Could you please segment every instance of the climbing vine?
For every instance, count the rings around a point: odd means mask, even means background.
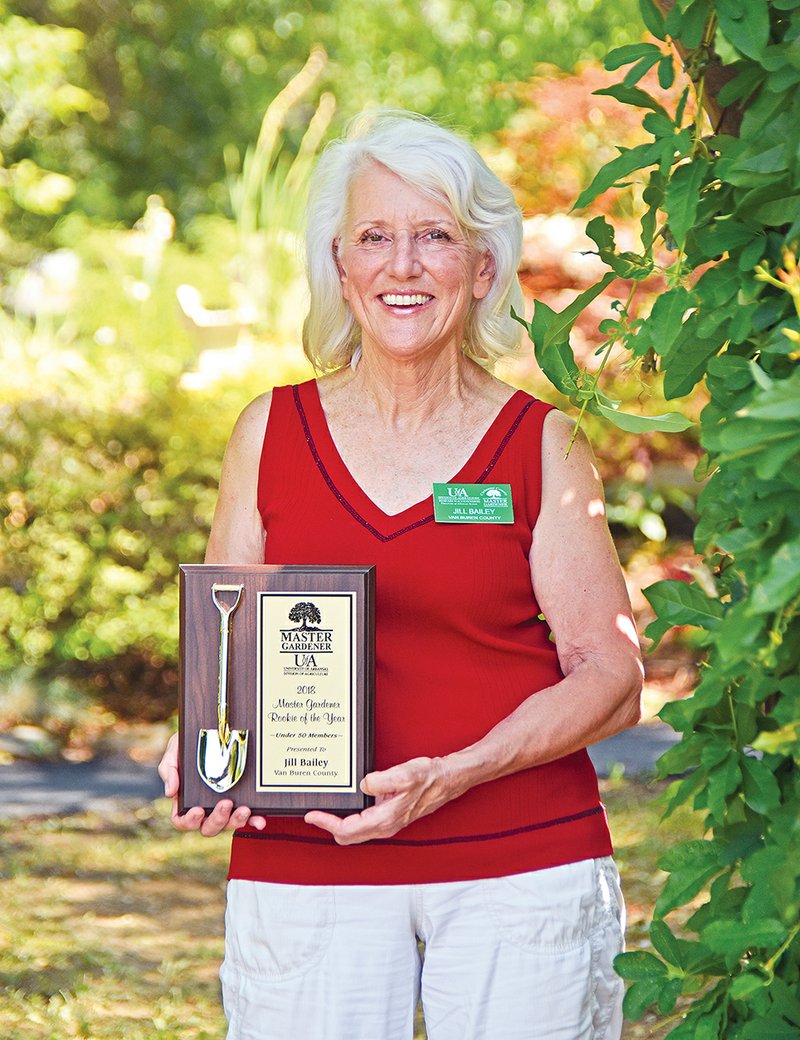
[[[604,323],[603,365],[613,347],[642,372],[662,372],[665,398],[681,399],[702,381],[710,398],[701,415],[699,436],[705,453],[695,473],[702,483],[694,547],[703,557],[702,582],[661,581],[645,591],[658,616],[645,632],[656,643],[672,625],[696,625],[705,649],[700,681],[693,697],[666,705],[661,714],[684,737],[659,762],[660,775],[674,778],[668,792],[667,814],[687,800],[705,815],[706,836],[667,850],[659,864],[669,875],[657,902],[650,934],[654,951],[627,952],[617,960],[617,971],[631,982],[625,998],[625,1014],[637,1019],[652,1005],[674,1021],[671,1040],[787,1040],[800,1037],[800,666],[800,71],[800,0],[639,0],[644,23],[655,41],[617,48],[606,57],[607,70],[625,69],[623,81],[600,92],[641,109],[648,140],[617,155],[599,171],[575,204],[578,209],[631,177],[642,182],[643,211],[639,251],[619,252],[610,222],[599,216],[586,229],[610,272],[560,314],[538,302],[528,328],[537,359],[549,379],[581,412],[594,411],[628,430],[679,429],[685,421],[677,412],[651,417],[627,414],[599,389],[600,374],[580,370],[569,344],[570,329],[583,308],[616,277],[630,283],[613,319]],[[673,112],[638,85],[654,66],[662,87],[672,85],[677,67],[687,86]],[[634,316],[631,305],[638,287],[656,270],[667,283],[646,317]],[[693,909],[679,939],[664,918],[681,906]]]

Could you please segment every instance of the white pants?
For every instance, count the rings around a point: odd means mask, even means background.
[[[613,972],[612,961],[623,948],[624,910],[614,861],[600,858],[508,877],[467,882],[380,886],[296,886],[243,881],[229,881],[224,962],[220,973],[229,1040],[413,1040],[415,1008],[421,991],[428,1040],[619,1040],[623,983]]]

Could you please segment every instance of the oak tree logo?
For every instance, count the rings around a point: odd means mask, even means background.
[[[299,629],[306,630],[311,625],[319,625],[321,622],[321,615],[319,610],[316,605],[310,602],[300,602],[295,604],[289,612],[288,616],[291,621],[299,623]]]
[[[333,653],[333,629],[320,627],[322,620],[320,609],[313,602],[301,601],[294,604],[288,613],[289,620],[296,623],[296,628],[281,628],[280,633],[281,640],[280,653],[294,654],[296,665],[316,667],[316,662],[313,655]]]

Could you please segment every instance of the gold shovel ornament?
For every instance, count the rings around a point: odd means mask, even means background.
[[[197,755],[197,769],[204,782],[216,792],[223,793],[235,786],[241,778],[245,768],[248,737],[248,730],[230,730],[228,711],[229,651],[232,616],[239,604],[244,586],[214,583],[211,590],[212,599],[220,614],[220,641],[218,687],[218,729],[200,729],[198,736]],[[219,598],[218,593],[236,593],[232,603]]]

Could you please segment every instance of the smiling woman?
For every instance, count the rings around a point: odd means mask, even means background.
[[[327,376],[260,396],[241,414],[227,450],[206,561],[216,563],[373,564],[377,574],[375,768],[361,783],[375,804],[344,819],[318,810],[295,819],[265,820],[225,799],[206,817],[200,807],[173,817],[176,827],[211,835],[233,826],[223,990],[231,1040],[299,1035],[306,1039],[411,1040],[416,1001],[421,992],[429,1040],[616,1040],[621,1032],[621,983],[610,965],[622,945],[622,906],[605,815],[586,747],[636,722],[642,668],[625,588],[606,524],[602,491],[588,445],[580,438],[565,461],[572,424],[551,407],[493,378],[491,363],[517,347],[518,329],[508,310],[517,303],[521,217],[512,197],[466,142],[424,119],[393,113],[359,125],[349,139],[330,146],[320,163],[309,213],[308,247],[311,306],[304,334],[306,351]],[[432,486],[445,483],[453,499],[498,490],[510,500],[505,510],[433,511]],[[160,766],[167,795],[176,796],[179,782],[174,742]]]

